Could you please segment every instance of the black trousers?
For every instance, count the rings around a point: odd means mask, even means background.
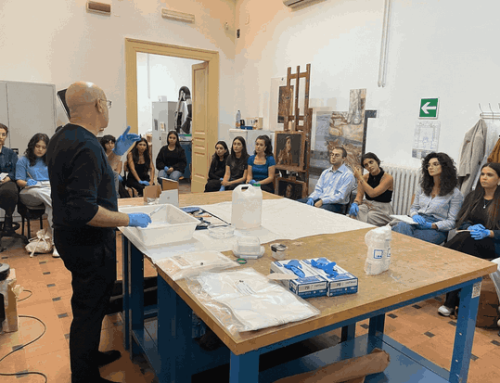
[[[483,259],[492,259],[498,257],[495,253],[495,247],[493,238],[488,237],[481,240],[476,240],[472,238],[468,232],[462,232],[458,234],[445,244],[446,247]],[[460,290],[455,290],[446,294],[446,299],[444,304],[446,307],[454,309],[459,303],[459,298]]]
[[[139,196],[143,196],[143,191],[145,187],[145,185],[140,184],[133,176],[129,176],[126,181],[127,186],[136,189],[139,195]],[[144,181],[150,181],[150,177],[149,176],[146,178],[141,180]]]
[[[19,196],[19,190],[15,182],[9,181],[4,183],[0,183],[0,208],[5,210],[5,216],[12,216],[13,213],[18,202]]]
[[[76,242],[73,238],[68,238],[68,234],[55,229],[54,234],[54,242],[66,267],[72,274],[72,282],[73,294],[71,300],[73,319],[70,330],[70,360],[72,375],[72,383],[85,383],[97,381],[100,376],[96,360],[100,339],[102,323],[106,309],[109,305],[114,283],[116,279],[116,238],[114,229],[104,229],[100,242],[89,245],[84,244],[85,239],[80,237]]]
[[[221,182],[218,178],[217,180],[213,179],[209,179],[206,184],[205,188],[205,192],[216,192],[220,190],[221,186]]]

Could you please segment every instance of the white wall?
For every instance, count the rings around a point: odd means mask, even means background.
[[[378,118],[369,121],[366,150],[375,152],[386,162],[418,166],[419,161],[410,158],[414,127],[418,118],[419,99],[423,97],[440,97],[439,120],[441,124],[439,151],[447,152],[458,162],[459,149],[464,135],[479,119],[478,103],[493,103],[498,112],[500,81],[500,52],[498,48],[500,2],[492,0],[474,2],[462,0],[391,0],[387,77],[387,87],[377,88],[384,0],[327,0],[297,9],[284,7],[281,0],[236,0],[236,28],[241,28],[241,38],[236,40],[235,81],[235,104],[233,115],[240,108],[245,115],[269,116],[268,108],[271,78],[286,76],[287,66],[295,73],[298,64],[303,72],[307,63],[312,63],[310,106],[327,106],[337,110],[348,110],[349,89],[367,88],[367,109],[378,110]]]
[[[152,102],[159,101],[159,96],[166,96],[168,101],[177,102],[178,98],[179,90],[182,86],[187,86],[192,92],[192,65],[203,62],[202,61],[142,53],[138,53],[137,58],[138,125],[138,130],[139,134],[143,134],[152,129]]]
[[[0,0],[0,50],[2,57],[0,61],[0,80],[41,82],[55,84],[57,90],[65,88],[73,82],[79,80],[91,81],[99,85],[113,102],[113,107],[110,111],[110,125],[106,133],[117,135],[126,127],[124,41],[126,37],[149,41],[218,51],[220,56],[220,67],[219,130],[227,131],[233,125],[234,19],[234,0],[100,0],[112,4],[112,16],[106,16],[87,13],[85,9],[86,0],[51,0],[47,3],[36,0]],[[195,15],[196,22],[192,24],[162,18],[160,12],[163,7]],[[68,122],[61,107],[57,103],[57,124]],[[225,22],[229,22],[229,30],[224,29]]]

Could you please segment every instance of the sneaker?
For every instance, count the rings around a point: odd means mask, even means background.
[[[60,255],[57,250],[55,246],[54,245],[53,250],[52,257],[55,258],[60,258]]]
[[[442,305],[438,310],[438,314],[445,317],[449,317],[454,311],[455,310],[444,305]]]

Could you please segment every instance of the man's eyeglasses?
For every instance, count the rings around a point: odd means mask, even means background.
[[[433,162],[435,163],[429,163],[424,167],[427,169],[431,167],[438,167],[442,165],[438,162]]]
[[[100,99],[100,101],[104,101],[106,104],[108,109],[110,109],[112,106],[112,101],[110,100]]]

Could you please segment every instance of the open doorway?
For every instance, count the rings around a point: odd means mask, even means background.
[[[206,181],[209,159],[218,137],[218,117],[219,61],[218,52],[169,45],[130,39],[125,39],[125,44],[127,92],[127,122],[131,127],[131,131],[144,134],[155,129],[151,104],[151,115],[144,104],[148,98],[150,102],[166,98],[167,106],[169,101],[178,101],[179,88],[176,83],[173,89],[168,90],[151,78],[151,74],[157,70],[161,71],[161,65],[154,69],[151,68],[151,61],[159,62],[163,60],[156,56],[162,56],[166,59],[186,59],[184,65],[190,68],[192,75],[191,89],[192,105],[191,144],[192,151],[191,180],[191,192],[203,192]],[[150,60],[149,71],[150,81],[140,81],[145,74],[141,67],[143,59]],[[149,89],[146,99],[142,97],[144,83]],[[168,93],[173,95],[175,92],[175,100],[169,99]],[[168,124],[165,124],[164,129],[168,129]],[[155,87],[160,85],[160,91]],[[166,81],[166,74],[162,75]],[[158,125],[158,131],[162,127]],[[154,88],[150,83],[154,83]]]
[[[174,131],[178,134],[181,146],[185,153],[187,163],[181,179],[185,180],[178,185],[183,192],[189,192],[192,166],[192,96],[192,65],[204,63],[204,61],[196,60],[146,53],[137,53],[137,97],[138,119],[138,133],[146,137],[151,146],[151,153],[153,161],[155,161],[162,147],[168,145],[167,138],[170,131]]]

